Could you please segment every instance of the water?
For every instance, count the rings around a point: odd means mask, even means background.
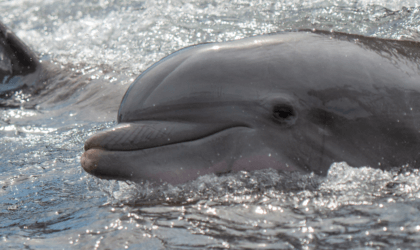
[[[416,170],[406,168],[384,171],[367,168],[354,168],[344,163],[338,163],[332,166],[326,178],[310,174],[281,173],[271,170],[237,173],[221,176],[209,175],[201,177],[195,181],[174,187],[170,185],[151,186],[146,183],[131,183],[99,180],[81,171],[80,162],[84,141],[92,134],[115,125],[116,115],[122,95],[136,76],[163,57],[183,47],[197,43],[234,40],[255,35],[303,28],[332,30],[378,37],[419,41],[420,10],[415,1],[272,1],[105,1],[12,0],[0,2],[2,13],[1,19],[45,61],[50,61],[63,72],[51,80],[52,89],[43,96],[26,96],[18,91],[12,99],[18,108],[0,108],[0,174],[1,214],[0,235],[2,248],[55,249],[278,249],[403,249],[420,247],[420,173]]]

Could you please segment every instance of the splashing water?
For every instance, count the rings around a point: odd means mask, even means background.
[[[0,182],[2,222],[0,226],[2,248],[122,249],[212,249],[281,249],[418,248],[420,244],[419,194],[420,172],[407,166],[393,170],[385,171],[368,168],[354,168],[341,162],[332,165],[326,178],[310,174],[285,173],[269,170],[203,176],[192,182],[176,186],[99,180],[89,176],[81,170],[79,157],[83,151],[83,143],[92,134],[115,125],[116,112],[123,93],[136,76],[163,57],[181,48],[198,43],[233,40],[255,35],[303,28],[332,30],[378,37],[419,41],[420,10],[415,1],[173,1],[81,1],[27,1],[1,1],[2,21],[46,61],[51,61],[76,80],[83,79],[82,85],[61,86],[58,79],[53,79],[55,90],[44,96],[40,105],[32,109],[18,108],[0,108]],[[13,99],[23,104],[39,97],[26,96],[21,92],[15,92]]]

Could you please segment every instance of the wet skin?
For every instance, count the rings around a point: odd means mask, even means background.
[[[353,166],[368,166],[384,169],[410,164],[416,167],[420,149],[420,110],[419,44],[414,42],[385,40],[360,36],[322,32],[295,32],[254,37],[231,42],[199,45],[187,48],[168,56],[145,71],[131,85],[123,98],[118,115],[118,125],[114,128],[97,134],[86,141],[81,161],[82,166],[88,173],[103,178],[134,180],[164,181],[175,184],[195,179],[203,174],[270,168],[287,171],[303,171],[326,175],[331,163],[344,161]]]

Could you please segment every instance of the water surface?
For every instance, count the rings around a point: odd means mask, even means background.
[[[29,96],[17,91],[12,98],[18,105],[14,108],[0,108],[0,191],[1,195],[0,212],[2,216],[0,231],[2,248],[57,249],[265,249],[403,249],[420,247],[420,176],[417,170],[403,168],[392,171],[383,171],[370,168],[354,168],[344,163],[338,163],[332,166],[326,178],[308,174],[281,173],[271,170],[236,173],[222,176],[208,175],[180,186],[162,185],[154,188],[146,183],[132,183],[100,180],[89,176],[81,170],[80,161],[84,141],[92,134],[115,125],[116,115],[121,98],[128,86],[140,73],[165,56],[181,48],[198,43],[228,41],[261,34],[302,29],[317,29],[338,31],[376,37],[419,41],[420,14],[415,1],[217,1],[105,1],[12,0],[0,2],[2,13],[1,20],[35,51],[43,61],[51,62],[60,73],[50,81],[51,89],[45,96]]]

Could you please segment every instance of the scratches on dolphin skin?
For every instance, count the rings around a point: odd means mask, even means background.
[[[248,126],[239,124],[232,126],[228,126],[221,124],[219,126],[184,123],[162,122],[145,122],[143,123],[137,123],[123,124],[114,128],[97,134],[87,140],[85,144],[85,150],[87,151],[94,148],[116,151],[126,151],[147,149],[159,146],[169,145],[184,142],[192,141],[211,136],[225,130],[238,127],[250,128]],[[195,129],[200,125],[200,130]]]

